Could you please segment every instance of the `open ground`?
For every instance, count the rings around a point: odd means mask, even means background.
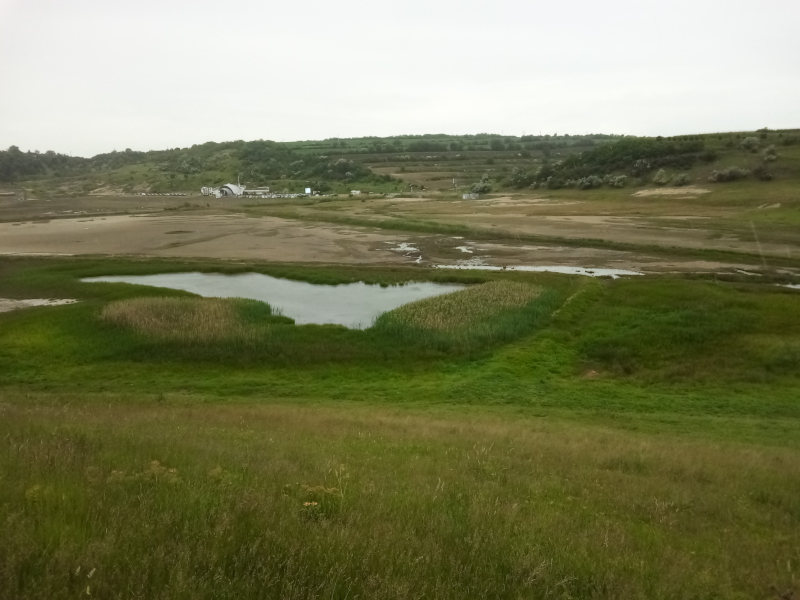
[[[267,262],[448,265],[471,263],[501,266],[554,264],[590,267],[611,267],[657,272],[704,272],[776,268],[793,274],[800,261],[796,231],[800,200],[783,188],[749,186],[743,191],[738,189],[664,188],[653,190],[553,191],[464,200],[444,193],[418,197],[322,198],[286,201],[276,200],[95,196],[55,200],[1,200],[0,213],[0,255],[116,255],[262,260]]]

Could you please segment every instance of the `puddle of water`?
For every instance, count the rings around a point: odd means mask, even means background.
[[[597,277],[609,277],[615,279],[621,276],[633,276],[644,275],[640,272],[622,269],[596,268],[590,268],[566,266],[510,266],[504,267],[473,263],[466,264],[446,265],[436,265],[435,268],[446,269],[499,271],[503,270],[512,271],[539,272],[549,272]]]
[[[408,284],[383,287],[373,284],[357,283],[334,285],[323,285],[278,278],[256,273],[231,275],[191,272],[136,276],[108,276],[83,278],[83,282],[120,282],[183,290],[206,297],[248,298],[267,302],[278,312],[295,320],[295,324],[336,324],[355,329],[364,329],[370,326],[380,314],[414,301],[463,289],[465,285],[424,282],[413,282]]]
[[[800,284],[784,284],[780,286],[786,288],[800,290]]]
[[[405,242],[401,242],[396,245],[397,246],[389,249],[396,252],[419,252],[419,249],[411,244]],[[389,244],[393,244],[393,242],[386,242]]]

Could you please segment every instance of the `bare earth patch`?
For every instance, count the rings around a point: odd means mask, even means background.
[[[393,198],[339,199],[319,205],[277,204],[278,210],[296,212],[297,218],[268,214],[272,204],[266,202],[264,215],[255,206],[228,201],[190,199],[176,206],[176,198],[122,197],[102,196],[21,202],[0,200],[0,256],[49,256],[122,255],[302,263],[437,265],[458,264],[469,257],[489,266],[539,266],[556,265],[620,269],[653,272],[760,268],[759,256],[795,256],[796,244],[767,236],[757,242],[750,227],[721,232],[713,223],[735,214],[726,208],[700,206],[695,200],[710,190],[695,186],[641,190],[633,196],[645,196],[637,201],[622,190],[621,196],[592,203],[564,198],[506,195],[474,201],[457,199],[402,196]],[[466,236],[451,237],[443,234],[383,229],[369,221],[384,221],[387,217],[464,226]],[[645,246],[742,252],[741,260],[713,261],[649,252]],[[615,250],[590,242],[597,240],[643,246],[641,250]],[[534,236],[564,239],[566,243],[531,243]],[[360,224],[327,221],[331,216],[356,218]],[[481,239],[468,240],[471,227],[481,232]],[[668,202],[650,202],[646,196],[664,196]],[[763,202],[763,208],[777,208],[779,203]]]
[[[684,187],[669,187],[646,189],[638,191],[633,194],[634,197],[656,197],[660,196],[665,197],[669,197],[676,196],[688,198],[706,194],[712,191],[708,189],[692,186],[688,186]]]
[[[77,302],[77,299],[10,299],[0,298],[0,313],[7,312],[24,308],[36,306],[53,306],[69,304]]]
[[[582,202],[575,200],[557,200],[546,197],[505,197],[495,198],[485,202],[494,206],[505,207],[520,207],[544,205],[551,206],[564,206],[578,204]]]
[[[240,214],[160,214],[153,215],[111,215],[105,218],[86,219],[64,218],[46,222],[0,223],[0,255],[77,254],[118,254],[176,257],[191,257],[235,259],[251,259],[296,262],[343,262],[366,263],[395,262],[396,258],[388,249],[381,251],[372,250],[374,245],[395,239],[396,235],[358,227],[321,225],[270,217],[250,218]]]

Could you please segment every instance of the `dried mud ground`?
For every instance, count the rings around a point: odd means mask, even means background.
[[[394,198],[373,197],[297,201],[245,199],[226,200],[201,197],[99,196],[53,199],[24,199],[0,196],[0,255],[126,255],[183,258],[210,258],[302,263],[458,265],[465,266],[545,266],[550,265],[637,270],[644,272],[757,270],[767,265],[764,256],[791,260],[800,259],[800,240],[785,235],[761,239],[747,227],[726,231],[717,225],[728,216],[725,206],[694,204],[695,199],[711,195],[703,188],[687,188],[679,194],[661,190],[657,193],[628,192],[624,207],[617,200],[585,201],[579,192],[573,197],[520,194],[467,201],[450,197]],[[449,224],[466,230],[464,235],[404,231],[402,227],[386,228],[387,220]],[[702,252],[707,250],[729,253],[723,259]]]

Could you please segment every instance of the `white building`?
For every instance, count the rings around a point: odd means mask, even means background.
[[[229,183],[222,186],[216,190],[214,195],[218,198],[221,197],[231,196],[232,197],[241,197],[244,193],[246,187],[236,184]]]

